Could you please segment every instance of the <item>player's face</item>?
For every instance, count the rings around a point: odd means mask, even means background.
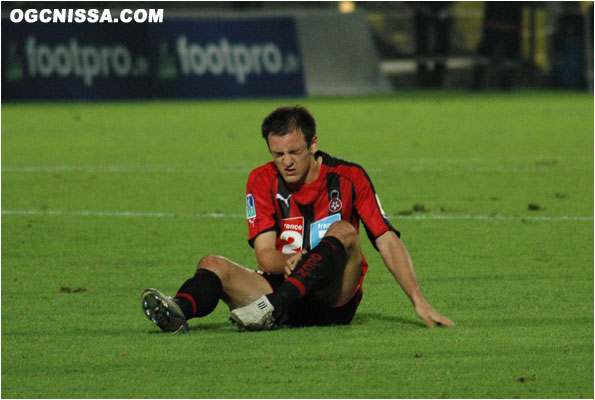
[[[282,136],[269,135],[267,140],[274,164],[281,174],[286,183],[290,185],[309,183],[315,180],[317,176],[316,162],[314,157],[317,147],[317,136],[313,138],[310,148],[308,148],[304,135],[301,131],[293,131],[292,133]]]

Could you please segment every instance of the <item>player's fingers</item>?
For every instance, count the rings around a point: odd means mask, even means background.
[[[441,315],[438,315],[438,318],[436,318],[436,322],[443,326],[450,327],[454,327],[455,325],[455,323],[451,320]]]
[[[429,316],[433,321],[434,322],[442,326],[451,327],[455,325],[454,322],[440,314],[434,310],[431,312]]]
[[[418,315],[426,324],[427,326],[431,328],[435,327],[435,324],[432,317],[431,313],[427,312],[424,311],[426,310],[419,310]]]

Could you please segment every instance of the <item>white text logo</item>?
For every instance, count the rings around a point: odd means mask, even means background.
[[[188,43],[186,36],[182,36],[177,39],[176,46],[180,63],[182,75],[203,75],[207,73],[218,76],[224,74],[233,75],[238,83],[244,84],[248,75],[267,73],[273,75],[299,72],[299,61],[297,56],[291,53],[284,55],[278,47],[272,43],[255,44],[250,46],[242,44],[230,44],[226,38],[220,39],[218,43],[210,43],[202,45],[197,43]]]
[[[122,44],[107,45],[79,44],[76,39],[72,39],[66,44],[60,43],[53,46],[42,43],[37,43],[34,37],[29,36],[25,43],[25,52],[27,60],[27,71],[30,77],[41,77],[46,78],[54,74],[62,78],[74,76],[82,78],[86,86],[91,86],[96,77],[108,77],[113,75],[117,77],[144,76],[148,75],[149,65],[147,60],[143,57],[139,56],[135,58],[127,47]]]
[[[44,9],[40,10],[32,9],[28,9],[24,11],[20,9],[15,9],[10,12],[10,20],[14,23],[34,23],[38,22],[45,23],[117,23],[159,23],[163,22],[163,9],[138,9],[134,10],[128,9],[121,10],[115,18],[109,9],[105,9],[101,11],[97,9]]]

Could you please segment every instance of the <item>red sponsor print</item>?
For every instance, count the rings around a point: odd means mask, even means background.
[[[312,271],[316,266],[321,261],[323,257],[319,254],[315,253],[311,253],[308,259],[303,263],[302,267],[298,270],[297,269],[297,274],[298,274],[305,278],[306,277],[311,274]]]
[[[285,254],[293,254],[301,251],[303,246],[304,224],[304,217],[294,217],[292,218],[283,219],[282,224],[282,230],[277,240],[276,246],[278,250]]]

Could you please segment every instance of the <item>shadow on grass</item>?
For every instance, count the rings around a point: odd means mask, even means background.
[[[194,324],[189,326],[190,332],[195,331],[208,331],[225,329],[229,329],[236,330],[236,326],[229,321],[220,321],[222,322],[199,323]]]
[[[368,322],[375,321],[388,322],[392,324],[399,324],[411,326],[426,327],[426,325],[422,321],[394,316],[386,315],[378,313],[360,312],[362,313],[357,313],[352,323],[352,324],[356,325],[360,325],[364,324]]]
[[[413,327],[426,327],[425,323],[418,320],[387,315],[376,313],[363,312],[357,314],[350,325],[363,325],[374,322],[387,322],[391,324],[398,324]],[[237,327],[229,321],[222,321],[220,322],[200,323],[190,324],[188,333],[193,333],[222,330],[223,331],[230,331],[238,332]],[[278,329],[298,329],[317,328],[315,327],[297,327],[283,326]],[[161,330],[157,329],[146,332],[150,334],[164,334]]]
[[[230,329],[235,330],[235,326],[231,322],[227,322],[223,321],[224,322],[201,323],[193,324],[189,324],[189,333],[203,332],[207,331],[228,330]],[[146,332],[152,334],[161,334],[165,333],[157,328],[156,329]]]

